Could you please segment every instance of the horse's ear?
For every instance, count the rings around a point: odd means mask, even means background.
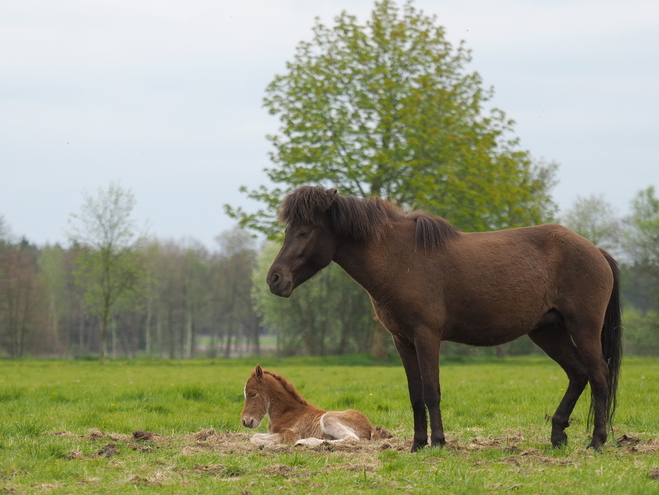
[[[262,379],[263,375],[263,371],[259,364],[258,363],[254,371],[255,373],[255,375],[259,380]]]
[[[338,190],[334,188],[330,189],[328,189],[327,192],[328,195],[330,200],[330,206],[333,204],[338,194]]]

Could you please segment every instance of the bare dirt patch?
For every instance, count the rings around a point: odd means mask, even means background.
[[[184,470],[225,479],[240,477],[241,473],[229,459],[234,457],[254,454],[275,460],[275,456],[282,454],[315,453],[333,460],[321,469],[325,472],[339,470],[361,472],[374,472],[382,468],[382,452],[408,453],[411,445],[411,439],[405,436],[391,435],[387,438],[365,441],[328,442],[312,447],[283,444],[255,445],[250,442],[251,433],[219,432],[211,428],[184,435],[167,436],[142,430],[136,430],[130,435],[106,433],[94,428],[79,437],[93,443],[104,442],[103,446],[86,455],[79,450],[72,450],[66,457],[71,460],[82,460],[92,458],[112,458],[121,454],[131,456],[131,451],[148,454],[165,448],[182,456],[190,456],[211,452],[217,455],[217,464],[200,465]],[[551,466],[580,466],[587,458],[598,455],[591,450],[579,449],[572,455],[554,455],[550,447],[542,448],[549,440],[542,434],[536,431],[513,430],[497,436],[475,436],[447,437],[446,451],[462,456],[477,456],[474,462],[475,467],[493,462],[507,464],[516,470],[541,469]],[[603,449],[606,453],[620,456],[652,454],[659,451],[659,440],[648,438],[648,434],[625,434],[607,443]],[[293,466],[276,463],[264,470],[271,475],[296,478],[305,472]],[[496,460],[480,460],[482,451],[498,451],[504,455]],[[129,482],[135,484],[162,484],[166,480],[149,477],[146,481],[136,478]],[[72,436],[64,432],[51,432],[52,435],[67,437]],[[574,438],[576,442],[587,442],[585,438]]]
[[[133,439],[137,441],[143,441],[141,442],[153,440],[157,435],[155,433],[147,431],[141,430],[135,430],[132,434]]]
[[[120,452],[115,444],[107,444],[95,454],[93,455],[96,457],[101,457],[110,458],[120,454]]]

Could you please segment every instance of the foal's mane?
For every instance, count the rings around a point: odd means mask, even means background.
[[[289,224],[299,223],[316,227],[321,224],[325,213],[329,211],[331,227],[335,233],[359,242],[366,242],[378,239],[382,234],[389,218],[408,218],[416,223],[415,234],[415,245],[425,250],[435,249],[446,241],[459,235],[459,231],[451,224],[443,218],[418,210],[406,213],[393,204],[378,197],[373,197],[362,199],[351,196],[340,196],[335,189],[327,190],[320,186],[301,186],[285,197],[280,210],[279,221]]]
[[[295,400],[303,405],[308,405],[308,402],[304,398],[295,388],[292,383],[287,380],[281,375],[264,369],[262,374],[270,376],[279,382],[285,390],[288,393],[292,396],[294,400]]]

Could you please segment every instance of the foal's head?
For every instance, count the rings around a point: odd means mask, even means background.
[[[271,422],[276,422],[282,413],[301,406],[308,406],[309,404],[295,388],[292,384],[279,374],[263,369],[258,364],[253,371],[245,386],[245,404],[241,415],[242,425],[251,428],[255,428],[259,426],[264,416],[269,413]]]
[[[242,424],[246,427],[251,428],[255,428],[259,426],[263,418],[268,412],[269,399],[265,389],[264,373],[259,364],[253,371],[245,386],[244,392],[245,398],[245,404],[241,416]]]
[[[285,198],[280,211],[280,220],[287,224],[284,244],[268,272],[266,280],[272,293],[284,297],[289,297],[295,288],[329,265],[336,251],[336,240],[331,227],[330,209],[338,193],[335,189],[327,190],[321,187],[306,187],[299,188]]]

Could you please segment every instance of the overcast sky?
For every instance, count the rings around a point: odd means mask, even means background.
[[[117,180],[136,196],[135,220],[151,222],[151,233],[161,238],[194,238],[213,248],[215,236],[235,225],[223,212],[224,203],[255,209],[237,189],[267,183],[262,169],[269,166],[266,134],[276,132],[278,122],[261,107],[265,86],[286,67],[299,40],[309,40],[316,15],[328,24],[344,9],[365,21],[374,2],[359,0],[170,0],[57,0],[5,0],[0,2],[0,212],[13,233],[41,245],[66,241],[68,214],[79,211],[85,191],[91,194]],[[659,4],[656,0],[495,0],[418,1],[415,5],[436,16],[454,44],[463,39],[474,54],[468,70],[477,71],[496,94],[491,103],[516,121],[515,134],[534,156],[560,163],[554,199],[564,210],[580,195],[602,194],[624,215],[638,190],[659,184]]]

